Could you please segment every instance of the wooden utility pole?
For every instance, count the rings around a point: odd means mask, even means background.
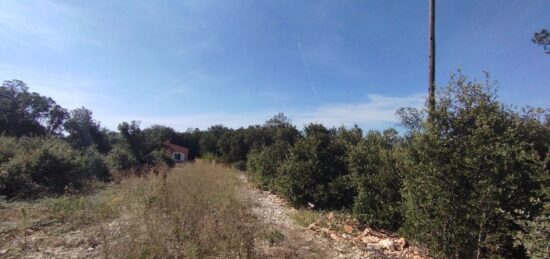
[[[428,81],[429,86],[428,109],[428,118],[430,122],[433,121],[435,114],[435,0],[429,0],[429,83]]]

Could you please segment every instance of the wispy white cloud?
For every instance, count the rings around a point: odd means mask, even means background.
[[[269,109],[251,112],[231,113],[214,113],[194,114],[174,116],[165,116],[145,117],[137,115],[108,115],[100,118],[108,128],[115,129],[117,124],[123,121],[137,120],[142,122],[142,126],[146,127],[155,124],[167,125],[173,127],[178,130],[185,130],[188,128],[199,128],[204,129],[216,124],[222,124],[232,128],[245,127],[251,125],[261,124],[278,112],[283,112],[300,128],[310,123],[321,123],[328,127],[351,126],[355,124],[365,128],[376,129],[397,125],[398,119],[395,115],[396,110],[402,107],[415,107],[419,108],[423,105],[425,96],[422,94],[417,94],[401,97],[396,97],[373,94],[367,96],[367,100],[363,102],[351,104],[329,104],[306,110],[283,110]]]
[[[0,36],[6,44],[16,44],[27,47],[41,46],[54,51],[63,52],[70,46],[77,43],[85,43],[95,45],[102,45],[102,43],[96,39],[91,38],[83,33],[82,25],[90,25],[90,21],[85,19],[84,15],[77,9],[66,4],[62,4],[56,1],[50,0],[19,1],[15,0],[5,0],[0,2]]]
[[[320,103],[320,102],[317,90],[313,83],[312,84],[311,75],[311,69],[309,63],[304,54],[304,53],[300,39],[298,36],[294,36],[297,40],[297,45],[302,62],[306,70],[307,75],[307,81],[318,103]]]
[[[304,125],[312,122],[321,123],[330,126],[351,126],[355,124],[368,127],[375,127],[386,126],[399,122],[395,115],[396,110],[402,107],[421,107],[424,102],[424,94],[418,94],[402,97],[395,97],[373,94],[369,94],[366,102],[351,104],[330,104],[319,107],[311,111],[301,112],[297,112],[295,121],[297,125]]]

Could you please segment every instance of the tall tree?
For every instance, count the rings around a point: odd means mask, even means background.
[[[122,142],[120,144],[126,147],[126,148],[134,157],[139,163],[143,164],[147,162],[147,156],[149,152],[146,147],[146,142],[145,135],[139,126],[139,121],[131,121],[131,123],[123,122],[119,124],[118,129],[122,138]]]
[[[48,135],[57,135],[61,134],[63,121],[67,118],[68,114],[66,110],[60,106],[52,99],[34,92],[28,92],[28,86],[23,81],[17,80],[4,81],[0,89],[0,134],[4,134],[9,136]]]
[[[435,0],[429,0],[429,96],[428,98],[429,112],[428,116],[430,121],[433,121],[434,117],[435,105]]]
[[[540,46],[543,46],[544,49],[546,54],[550,54],[550,33],[548,30],[544,29],[543,29],[539,32],[535,32],[532,39],[532,42]]]
[[[173,128],[165,126],[159,125],[153,125],[143,130],[143,134],[145,135],[145,143],[149,149],[156,149],[160,148],[165,141],[169,141],[173,143],[178,143],[179,136]]]
[[[70,117],[64,124],[65,131],[68,133],[67,139],[75,146],[81,148],[87,148],[93,145],[95,145],[100,152],[105,153],[110,150],[110,145],[106,130],[101,128],[100,123],[94,120],[92,116],[93,114],[91,110],[81,107],[71,111]]]

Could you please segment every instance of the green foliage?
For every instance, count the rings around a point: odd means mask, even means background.
[[[159,149],[152,151],[150,155],[150,164],[155,165],[161,165],[171,167],[175,165],[175,163],[173,159],[167,154],[165,150]]]
[[[37,93],[28,91],[28,86],[22,81],[16,79],[11,81],[4,81],[0,89],[0,134],[8,136],[30,136],[59,135],[62,130],[63,121],[67,118],[68,114],[66,110],[54,102],[51,98],[43,96]]]
[[[102,154],[96,149],[93,147],[91,147],[81,152],[83,159],[83,165],[82,165],[85,170],[81,172],[88,172],[87,175],[91,178],[96,178],[100,180],[106,181],[111,179],[110,170],[108,166],[106,156]]]
[[[279,113],[264,123],[263,127],[264,131],[264,138],[267,138],[266,144],[268,145],[274,143],[285,143],[289,145],[293,145],[300,137],[300,133],[293,124],[292,126],[291,120],[282,113]]]
[[[31,197],[40,195],[46,193],[63,193],[66,187],[72,187],[77,188],[81,186],[86,179],[95,178],[108,178],[109,174],[108,170],[101,157],[95,150],[90,150],[83,152],[74,149],[67,143],[59,139],[51,138],[26,138],[18,140],[11,139],[7,137],[1,137],[0,142],[6,142],[11,143],[15,141],[19,147],[11,156],[8,160],[1,164],[0,183],[0,195],[25,197]]]
[[[279,177],[277,171],[281,164],[286,158],[289,152],[289,145],[284,143],[276,143],[274,145],[252,151],[248,157],[247,169],[256,184],[257,184],[263,189],[273,190],[276,189],[276,183]]]
[[[202,158],[203,160],[209,162],[207,163],[212,163],[216,161],[216,156],[211,153],[206,153],[202,155]]]
[[[221,153],[218,149],[218,142],[223,135],[230,129],[222,125],[215,125],[210,127],[205,131],[201,138],[199,142],[200,150],[202,154],[209,153],[213,154],[220,157]]]
[[[159,125],[153,125],[143,130],[144,139],[146,147],[152,150],[154,149],[158,149],[162,148],[162,144],[166,141],[171,141],[173,144],[175,139],[180,138],[176,132],[173,128]]]
[[[533,148],[533,144],[524,134],[529,126],[517,113],[496,101],[495,89],[492,83],[467,82],[464,76],[460,75],[452,78],[448,87],[439,93],[436,111],[436,118],[433,124],[422,123],[420,130],[412,131],[411,141],[408,153],[407,170],[404,174],[403,192],[405,218],[403,230],[408,236],[428,246],[434,254],[447,257],[500,256],[510,257],[521,256],[521,251],[513,247],[513,234],[520,229],[514,219],[521,216],[517,211],[523,211],[530,215],[536,212],[541,206],[534,206],[531,200],[540,198],[548,173],[544,171],[544,166]]]
[[[163,142],[177,136],[174,130],[168,127],[160,126],[157,125],[141,130],[138,122],[134,121],[130,123],[124,122],[119,125],[120,137],[113,147],[108,157],[109,164],[112,169],[118,171],[128,170],[134,168],[138,169],[145,165],[162,165],[173,166],[174,162],[165,152],[162,146]]]
[[[115,145],[107,157],[107,160],[110,168],[116,171],[123,171],[128,170],[134,167],[137,167],[141,165],[133,153],[122,145]]]
[[[127,150],[125,152],[130,153],[136,161],[140,164],[145,164],[147,161],[147,157],[150,151],[147,145],[146,138],[145,134],[142,131],[139,126],[139,122],[135,121],[131,121],[131,123],[124,122],[118,125],[118,129],[120,133],[121,139],[117,144],[120,145],[118,148]]]
[[[215,154],[224,163],[233,165],[240,169],[245,169],[247,164],[247,158],[252,150],[260,150],[265,147],[268,147],[275,144],[287,145],[291,145],[296,142],[300,135],[294,126],[290,124],[290,120],[280,113],[269,120],[263,125],[248,126],[248,128],[230,129],[218,125],[210,128],[202,134],[200,142],[202,152]],[[213,142],[216,142],[216,146],[213,148]]]
[[[93,145],[96,146],[97,150],[102,153],[107,153],[111,148],[107,134],[107,129],[101,129],[100,123],[93,120],[91,111],[83,107],[71,111],[70,116],[64,123],[64,130],[68,133],[67,140],[78,148],[88,148]]]
[[[525,231],[519,232],[517,236],[519,243],[524,246],[527,251],[527,254],[532,258],[547,258],[550,254],[550,203],[545,203],[543,212],[531,221],[524,220],[519,222],[524,228]]]
[[[19,152],[20,146],[16,138],[8,137],[0,137],[0,164],[6,163],[7,162],[11,159]]]
[[[395,230],[399,227],[402,221],[401,212],[401,174],[397,160],[399,159],[394,153],[392,142],[397,141],[391,138],[395,136],[389,134],[392,131],[387,131],[389,136],[387,138],[379,132],[372,131],[367,134],[365,139],[360,141],[357,145],[353,146],[348,157],[348,164],[349,168],[357,194],[354,201],[353,208],[353,212],[356,217],[364,223],[376,227]]]
[[[218,143],[218,150],[221,158],[223,162],[231,164],[238,163],[245,163],[250,147],[245,141],[245,130],[241,128],[237,130],[230,130],[226,132],[219,138]]]
[[[539,32],[535,32],[532,39],[532,42],[540,46],[543,46],[544,49],[546,54],[550,54],[550,33],[549,31],[545,29],[541,29],[541,31]]]
[[[352,191],[348,183],[347,174],[347,168],[344,157],[345,153],[345,144],[336,140],[334,131],[330,131],[320,124],[310,124],[305,129],[305,137],[297,142],[291,149],[287,159],[281,165],[278,173],[280,176],[278,183],[278,189],[296,206],[305,206],[309,202],[314,204],[320,208],[342,208],[350,205],[353,198]]]
[[[176,144],[189,148],[189,158],[190,160],[194,160],[197,156],[201,154],[200,151],[200,145],[199,143],[203,134],[203,132],[196,128],[194,129],[189,129],[185,132],[178,134],[178,137],[172,140],[171,142],[175,144]]]

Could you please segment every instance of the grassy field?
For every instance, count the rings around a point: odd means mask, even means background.
[[[285,238],[280,233],[262,226],[251,213],[250,204],[240,197],[239,182],[231,170],[217,166],[198,162],[197,164],[187,164],[171,170],[159,170],[146,176],[138,177],[134,176],[126,177],[118,184],[103,186],[94,194],[81,195],[75,194],[39,200],[34,202],[3,202],[0,206],[1,223],[0,228],[0,257],[92,257],[115,258],[189,258],[217,257],[232,258],[250,258],[259,257],[256,245],[260,242],[276,243]]]

